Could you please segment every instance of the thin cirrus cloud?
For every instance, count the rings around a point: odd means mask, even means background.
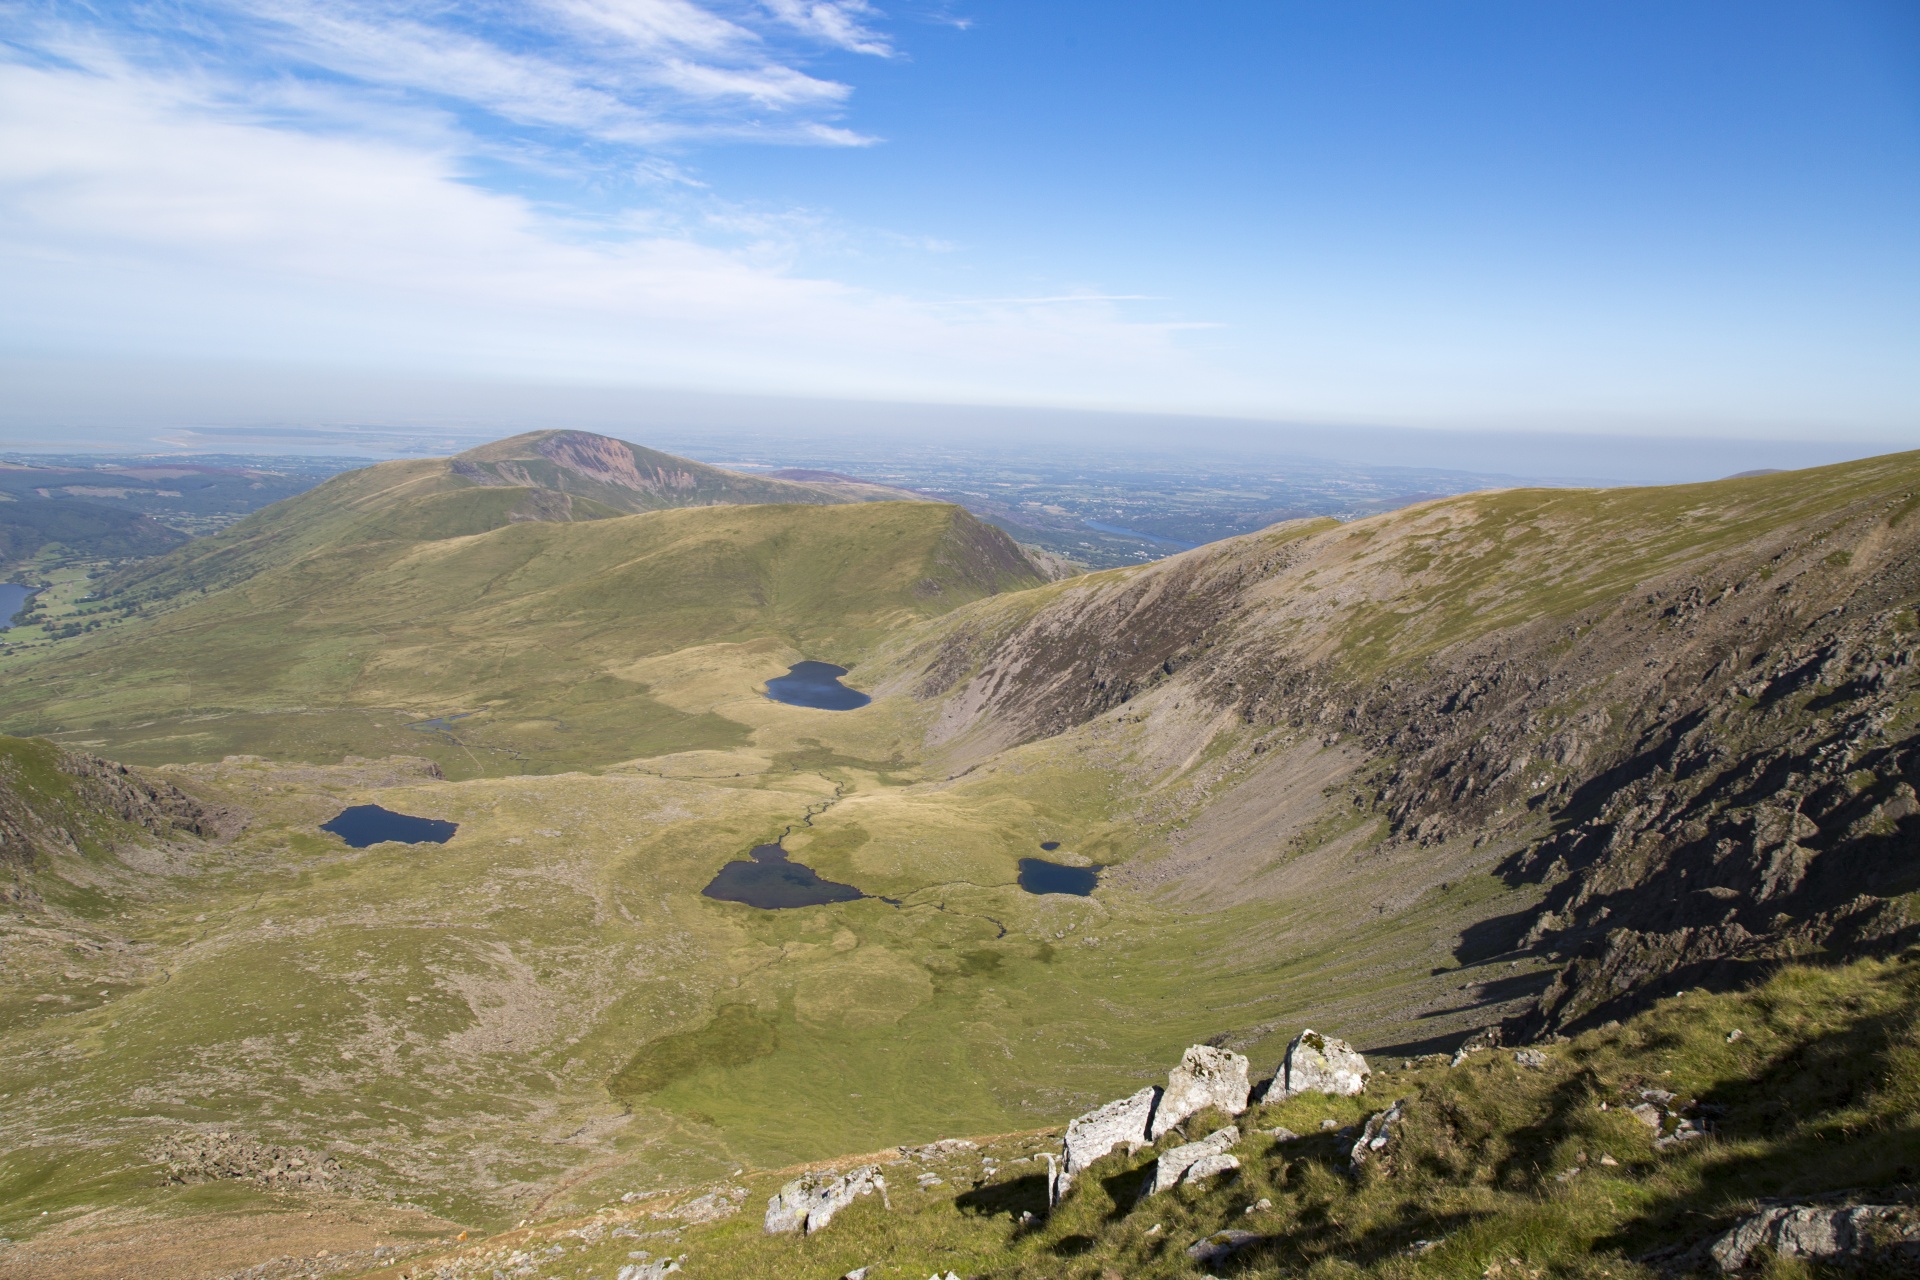
[[[566,376],[841,393],[1074,399],[1095,385],[1120,395],[1188,378],[1169,326],[1131,323],[1103,300],[1072,307],[1012,299],[941,305],[798,271],[805,233],[782,245],[779,215],[742,218],[669,159],[674,147],[734,135],[807,146],[864,142],[839,122],[848,88],[805,70],[808,47],[887,55],[873,9],[854,1],[715,10],[676,0],[555,0],[473,7],[262,0],[230,8],[208,3],[131,8],[107,22],[97,9],[43,5],[15,26],[29,37],[0,55],[0,266],[12,300],[0,307],[0,340],[9,344],[366,361]],[[527,177],[614,189],[596,202],[527,195]]]
[[[380,88],[410,92],[496,117],[496,123],[544,126],[573,132],[586,139],[644,145],[738,131],[800,142],[823,142],[821,113],[836,114],[850,93],[845,84],[805,74],[754,32],[680,0],[556,0],[522,5],[496,15],[479,8],[463,20],[447,9],[388,4],[317,4],[302,0],[249,4],[231,15],[232,30],[251,31],[258,51],[276,62]]]

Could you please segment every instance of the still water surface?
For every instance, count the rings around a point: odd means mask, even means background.
[[[855,887],[821,879],[812,868],[791,861],[780,843],[758,845],[749,851],[750,861],[728,862],[702,892],[705,897],[737,902],[764,909],[780,909],[856,900],[867,896]]]
[[[1074,867],[1035,858],[1024,858],[1019,861],[1018,884],[1030,894],[1067,894],[1077,896],[1089,896],[1096,886],[1100,867]]]
[[[846,668],[827,663],[804,661],[792,666],[787,674],[767,681],[767,698],[789,705],[840,711],[854,709],[871,703],[870,695],[843,686],[838,678],[848,673]]]
[[[457,832],[458,824],[450,821],[418,817],[397,813],[376,805],[362,805],[348,808],[320,828],[342,838],[352,848],[363,848],[386,841],[405,843],[446,843]]]
[[[11,618],[24,606],[36,589],[16,584],[0,583],[0,630],[8,629],[12,625]]]

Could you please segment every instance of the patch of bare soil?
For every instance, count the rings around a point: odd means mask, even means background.
[[[109,1224],[91,1213],[31,1239],[0,1246],[0,1280],[274,1280],[358,1273],[391,1257],[404,1257],[441,1243],[461,1229],[457,1225],[417,1210],[353,1204],[289,1211],[244,1211]]]

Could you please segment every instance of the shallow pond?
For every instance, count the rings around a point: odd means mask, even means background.
[[[409,722],[407,728],[423,732],[450,732],[455,722],[480,714],[479,712],[461,712],[416,722]]]
[[[787,674],[767,681],[767,697],[781,703],[817,709],[849,710],[864,706],[871,702],[870,695],[843,686],[838,678],[848,673],[846,668],[824,662],[804,661],[792,666]]]
[[[10,629],[12,616],[23,608],[37,589],[17,584],[0,583],[0,630]]]
[[[446,843],[457,832],[458,824],[450,821],[411,816],[391,811],[377,805],[361,805],[347,808],[320,829],[339,836],[352,848],[365,848],[381,842],[420,843]]]
[[[821,879],[812,868],[790,861],[782,845],[775,843],[759,845],[749,851],[750,861],[736,861],[725,864],[702,893],[710,898],[744,903],[761,909],[781,909],[857,900],[868,896],[852,886]]]
[[[1035,858],[1019,859],[1018,885],[1030,894],[1066,894],[1078,896],[1089,896],[1096,886],[1100,867],[1074,867]]]

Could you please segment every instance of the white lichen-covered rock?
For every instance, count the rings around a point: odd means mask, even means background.
[[[614,1280],[665,1280],[666,1276],[676,1273],[680,1273],[682,1269],[678,1259],[664,1259],[621,1266]]]
[[[1406,1099],[1394,1103],[1389,1109],[1374,1114],[1367,1119],[1361,1135],[1351,1150],[1350,1161],[1356,1169],[1385,1150],[1391,1140],[1393,1131],[1403,1119]]]
[[[1229,1126],[1203,1139],[1169,1149],[1158,1157],[1153,1178],[1149,1180],[1142,1192],[1142,1198],[1163,1192],[1185,1180],[1192,1181],[1191,1171],[1204,1162],[1210,1162],[1211,1173],[1223,1172],[1228,1168],[1239,1168],[1238,1159],[1226,1154],[1241,1139],[1237,1126]],[[1219,1164],[1219,1157],[1223,1157],[1232,1164]],[[1201,1173],[1198,1177],[1207,1177],[1210,1173]]]
[[[1345,1041],[1325,1036],[1306,1028],[1290,1044],[1274,1078],[1260,1100],[1264,1102],[1276,1102],[1302,1093],[1315,1092],[1332,1095],[1353,1095],[1364,1091],[1371,1072],[1364,1058]]]
[[[1920,1214],[1908,1206],[1860,1205],[1839,1207],[1805,1206],[1773,1206],[1749,1217],[1713,1242],[1708,1251],[1715,1265],[1724,1273],[1735,1273],[1758,1261],[1762,1251],[1779,1260],[1795,1259],[1846,1264],[1874,1261],[1920,1261]]]
[[[1204,1156],[1189,1167],[1182,1179],[1183,1183],[1192,1184],[1232,1171],[1237,1170],[1241,1167],[1239,1159],[1230,1153],[1221,1152]]]
[[[1240,1054],[1206,1045],[1195,1045],[1186,1050],[1179,1065],[1170,1073],[1169,1082],[1155,1110],[1149,1135],[1155,1141],[1190,1117],[1212,1106],[1233,1117],[1241,1114],[1247,1107],[1249,1089],[1248,1060]]]
[[[809,1173],[784,1185],[769,1201],[764,1223],[764,1230],[770,1234],[794,1232],[814,1233],[825,1227],[839,1211],[861,1196],[878,1193],[886,1200],[885,1182],[877,1166],[860,1166],[840,1176],[823,1173]]]
[[[1069,1125],[1064,1140],[1064,1158],[1057,1174],[1051,1178],[1054,1202],[1064,1195],[1080,1172],[1097,1160],[1123,1145],[1132,1151],[1150,1144],[1149,1131],[1161,1090],[1156,1086],[1149,1086],[1126,1098],[1110,1102],[1073,1120]]]

